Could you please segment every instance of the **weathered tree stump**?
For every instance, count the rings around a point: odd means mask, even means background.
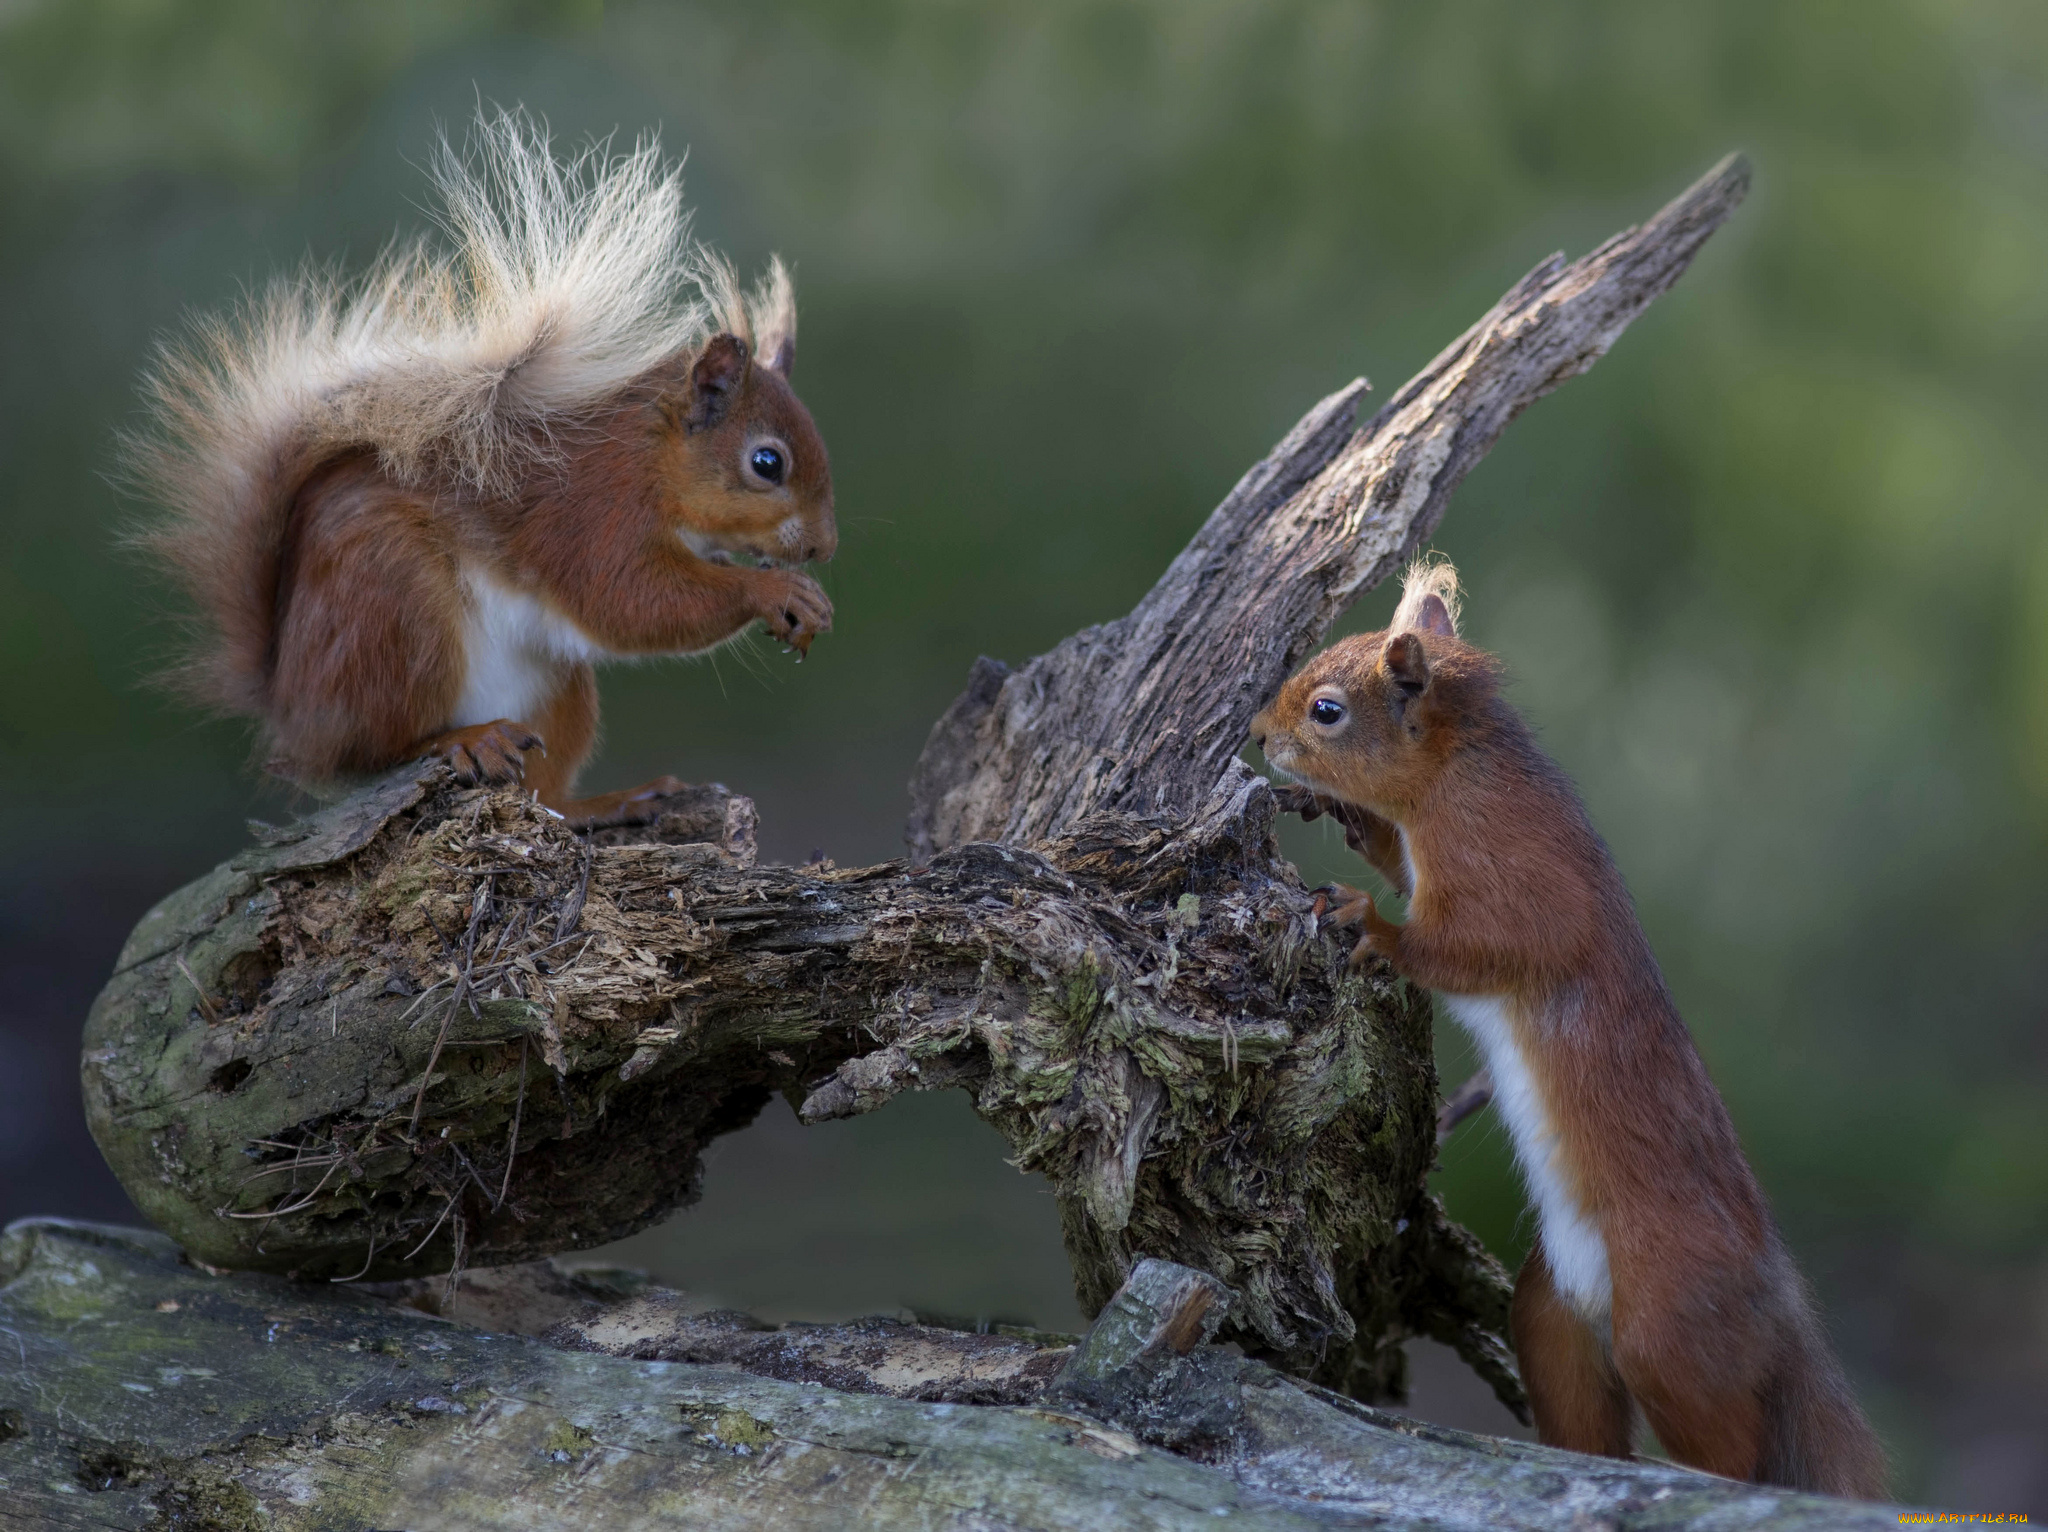
[[[1236,758],[1251,715],[1353,599],[1399,565],[1434,528],[1455,485],[1519,410],[1591,364],[1684,267],[1745,191],[1746,167],[1731,159],[1657,215],[1576,263],[1545,261],[1361,428],[1352,425],[1362,381],[1324,400],[1241,482],[1136,610],[1012,671],[985,659],[932,735],[914,779],[910,861],[857,869],[755,866],[750,804],[719,789],[696,789],[667,832],[689,843],[591,844],[512,791],[461,790],[436,769],[404,770],[236,858],[145,916],[87,1023],[84,1088],[93,1132],[139,1207],[200,1262],[312,1278],[384,1279],[526,1259],[621,1238],[696,1196],[701,1148],[784,1092],[810,1121],[871,1109],[902,1089],[965,1088],[1025,1165],[1052,1181],[1084,1310],[1096,1313],[1147,1255],[1207,1271],[1234,1294],[1223,1334],[1251,1353],[1363,1399],[1399,1394],[1403,1337],[1437,1335],[1518,1402],[1505,1344],[1505,1276],[1426,1194],[1436,1108],[1427,1001],[1382,970],[1351,976],[1273,840],[1274,793]]]

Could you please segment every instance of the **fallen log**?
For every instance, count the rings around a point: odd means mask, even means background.
[[[1164,1262],[1142,1262],[1086,1338],[985,1337],[888,1324],[772,1330],[738,1316],[691,1316],[681,1295],[644,1291],[621,1302],[615,1285],[563,1272],[518,1272],[478,1299],[500,1326],[486,1331],[414,1310],[422,1292],[379,1293],[253,1274],[208,1275],[155,1234],[37,1220],[8,1228],[0,1249],[0,1529],[273,1529],[277,1532],[651,1527],[924,1528],[937,1532],[1091,1532],[1095,1529],[1526,1528],[1532,1532],[1895,1527],[1897,1510],[1758,1489],[1663,1465],[1598,1459],[1424,1426],[1309,1386],[1207,1341],[1230,1298],[1211,1277]],[[934,1376],[957,1379],[1002,1350],[1023,1358],[1003,1403],[962,1403]],[[714,1366],[667,1356],[704,1347],[719,1352]],[[508,1331],[542,1327],[575,1350]]]
[[[317,1279],[380,1280],[518,1261],[622,1238],[696,1197],[702,1147],[782,1092],[812,1121],[876,1108],[902,1089],[960,1088],[1055,1191],[1084,1312],[1096,1313],[1148,1255],[1210,1272],[1233,1292],[1223,1335],[1252,1354],[1364,1400],[1399,1396],[1407,1335],[1442,1338],[1519,1408],[1505,1328],[1506,1275],[1426,1194],[1437,1108],[1427,1000],[1380,969],[1351,975],[1273,839],[1274,792],[1236,758],[1251,714],[1340,612],[1429,536],[1459,480],[1521,409],[1598,359],[1633,317],[1672,283],[1745,191],[1747,167],[1729,160],[1650,220],[1574,263],[1543,263],[1360,428],[1351,424],[1362,380],[1324,400],[1240,483],[1136,610],[1014,670],[982,660],[916,766],[908,861],[855,869],[756,866],[750,803],[721,789],[694,789],[657,840],[584,839],[516,792],[461,789],[439,768],[408,768],[257,846],[161,903],[138,927],[86,1025],[84,1078],[92,1131],[136,1204],[199,1262]]]

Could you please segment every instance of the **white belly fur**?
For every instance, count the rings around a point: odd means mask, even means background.
[[[1611,1311],[1611,1277],[1604,1235],[1572,1195],[1551,1115],[1518,1044],[1504,996],[1438,993],[1447,1010],[1472,1035],[1494,1079],[1494,1102],[1508,1126],[1517,1158],[1538,1211],[1542,1248],[1557,1289],[1582,1317],[1604,1330]]]
[[[604,658],[606,652],[561,615],[534,596],[514,589],[470,566],[463,571],[466,600],[463,640],[466,665],[464,685],[449,726],[462,727],[506,718],[536,726],[539,712],[557,685],[562,664]]]

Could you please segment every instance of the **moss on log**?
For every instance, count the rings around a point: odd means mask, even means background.
[[[448,1532],[573,1526],[598,1532],[660,1527],[1046,1532],[1141,1529],[1477,1528],[1564,1532],[1594,1525],[1625,1532],[1894,1527],[1896,1510],[1757,1489],[1659,1465],[1590,1458],[1430,1428],[1357,1405],[1201,1341],[1228,1296],[1191,1316],[1181,1296],[1213,1280],[1161,1262],[1143,1263],[1080,1347],[874,1326],[769,1333],[711,1315],[677,1324],[675,1295],[641,1294],[636,1311],[657,1321],[636,1337],[631,1305],[593,1302],[603,1287],[557,1280],[490,1296],[500,1319],[540,1319],[569,1304],[584,1350],[447,1322],[351,1288],[200,1271],[158,1235],[39,1221],[9,1228],[0,1248],[0,1529],[189,1529],[193,1532]],[[905,1396],[903,1372],[971,1369],[992,1344],[1047,1363],[1003,1405]],[[639,1357],[642,1341],[673,1345],[727,1347],[717,1366]]]

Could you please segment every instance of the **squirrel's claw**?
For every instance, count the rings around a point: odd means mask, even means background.
[[[1320,919],[1326,915],[1332,923],[1346,926],[1359,924],[1373,906],[1369,895],[1347,885],[1332,883],[1321,886],[1315,892],[1314,914]]]
[[[455,730],[430,742],[422,754],[446,761],[460,784],[467,786],[495,783],[522,783],[526,772],[524,753],[533,749],[545,754],[543,738],[523,725],[506,719]]]
[[[769,600],[758,611],[771,634],[785,646],[785,652],[796,651],[800,663],[815,636],[832,628],[832,608],[830,600],[815,580],[801,571],[776,569],[773,573],[774,582],[769,589]]]
[[[1363,932],[1347,960],[1347,967],[1354,973],[1375,955],[1394,960],[1398,950],[1400,928],[1380,915],[1371,895],[1334,882],[1315,891],[1314,911],[1320,922],[1326,915],[1330,924],[1342,927],[1363,926]],[[1327,902],[1334,897],[1344,901],[1333,910]]]
[[[1294,783],[1285,783],[1273,787],[1277,812],[1284,814],[1296,814],[1307,823],[1322,816],[1327,810],[1327,802],[1313,789]]]

